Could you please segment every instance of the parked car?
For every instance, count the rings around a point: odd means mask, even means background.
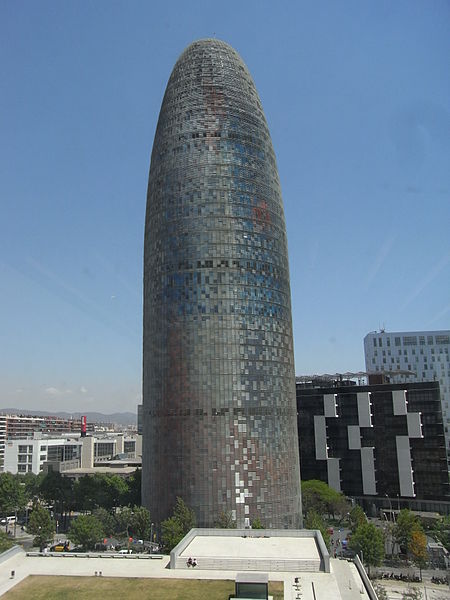
[[[61,542],[51,546],[50,551],[55,552],[65,552],[69,551],[69,545],[66,541],[66,543]]]

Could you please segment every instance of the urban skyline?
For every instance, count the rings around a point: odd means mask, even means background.
[[[82,11],[74,4],[3,3],[0,22],[4,92],[0,100],[2,128],[0,195],[4,215],[1,242],[2,309],[0,327],[5,357],[1,364],[0,405],[49,410],[135,410],[141,398],[142,230],[145,200],[147,162],[160,102],[170,69],[183,48],[194,39],[215,35],[231,44],[245,59],[257,85],[276,148],[286,215],[291,277],[296,374],[364,370],[363,337],[381,327],[394,331],[449,329],[450,255],[447,228],[450,207],[448,78],[443,78],[450,49],[448,34],[450,8],[443,3],[428,7],[419,2],[348,4],[346,12],[329,1],[320,6],[292,4],[275,11],[269,3],[230,3],[227,15],[201,2],[154,8],[138,2],[133,7],[92,5]]]

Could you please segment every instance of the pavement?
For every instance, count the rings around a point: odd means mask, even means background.
[[[382,586],[386,591],[389,600],[402,600],[404,592],[410,587],[418,589],[421,591],[423,600],[450,600],[450,590],[447,585],[437,584],[432,584],[428,582],[416,583],[411,583],[400,581],[390,580],[372,581],[373,584]]]
[[[161,559],[146,559],[130,558],[123,554],[120,558],[79,557],[75,556],[40,557],[26,556],[26,552],[21,551],[0,564],[0,597],[29,575],[74,576],[94,577],[96,573],[104,577],[174,578],[191,579],[234,579],[237,572],[192,569],[169,570],[169,556],[165,556]],[[362,584],[355,565],[346,561],[331,559],[331,573],[297,573],[269,572],[269,580],[284,581],[284,600],[313,600],[317,599],[368,600],[368,596]],[[11,578],[11,571],[14,571],[14,578]],[[297,575],[299,583],[294,583]]]

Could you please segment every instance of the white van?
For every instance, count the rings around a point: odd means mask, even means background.
[[[0,524],[2,525],[6,525],[6,524],[10,525],[15,523],[16,521],[16,517],[14,516],[7,516],[9,517],[4,517],[0,520]]]

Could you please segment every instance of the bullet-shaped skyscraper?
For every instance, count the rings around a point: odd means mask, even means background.
[[[229,514],[240,528],[259,518],[266,527],[294,528],[301,525],[300,482],[289,275],[285,222],[276,161],[264,113],[253,80],[238,53],[227,44],[214,38],[193,42],[180,56],[171,74],[161,108],[152,152],[147,201],[144,260],[143,450],[142,492],[144,505],[148,507],[155,523],[169,517],[178,495],[195,511],[199,526],[213,526],[221,513]]]

